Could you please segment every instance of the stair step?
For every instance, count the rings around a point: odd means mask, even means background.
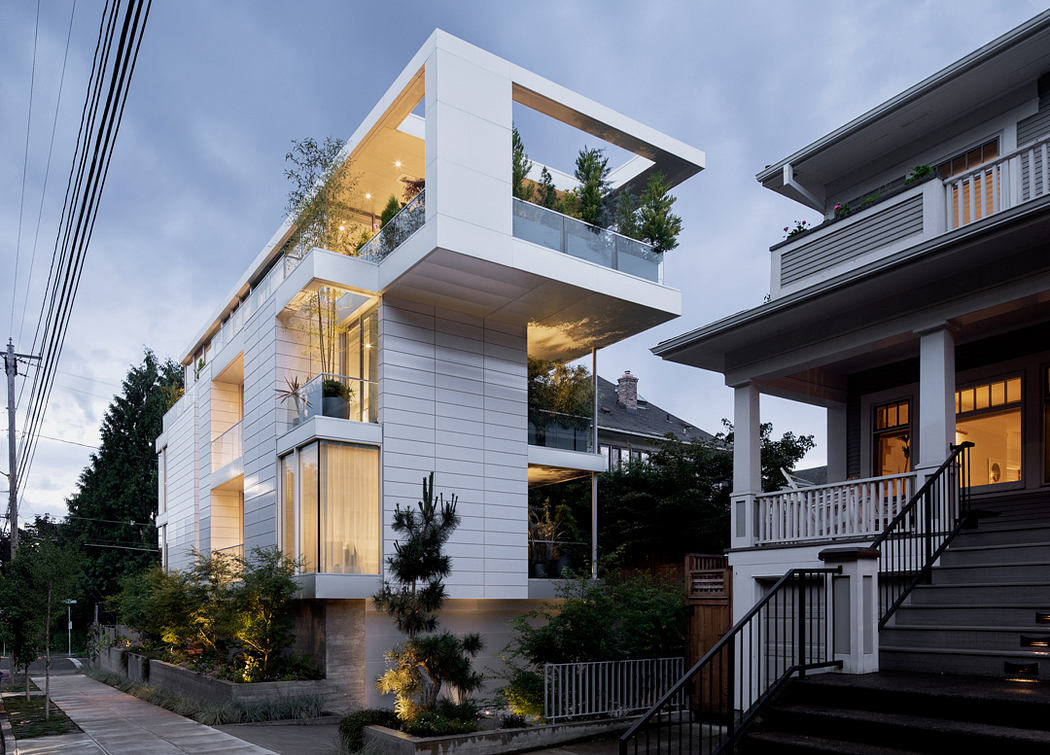
[[[962,751],[1002,751],[1008,748],[1012,752],[1045,752],[1050,750],[1050,732],[999,725],[986,721],[956,720],[900,713],[833,706],[787,705],[775,706],[764,718],[770,720],[773,730],[819,731],[827,738],[848,738],[881,746],[906,743],[911,751],[946,752],[958,749]]]
[[[1033,608],[1032,603],[1007,603],[976,605],[969,603],[929,604],[919,605],[907,603],[899,608],[894,614],[893,621],[889,626],[896,627],[904,625],[931,625],[952,626],[956,625],[989,626],[997,623],[1017,627],[1024,627],[1026,631],[1050,631],[1050,623],[1041,624],[1037,622],[1036,613],[1050,611],[1050,599],[1043,603],[1044,608]]]
[[[962,530],[952,543],[959,546],[1044,542],[1050,538],[1050,525],[1044,524],[1034,526],[1030,523],[1027,525],[1010,522],[997,522],[993,525],[989,519],[987,523],[982,521],[977,530]]]
[[[978,606],[994,602],[1002,602],[1027,603],[1035,607],[1046,605],[1050,600],[1050,581],[1022,581],[991,583],[980,582],[962,583],[943,583],[932,585],[919,585],[911,592],[909,605],[966,604]]]
[[[1022,649],[1006,650],[884,645],[880,642],[879,653],[880,670],[982,676],[1004,679],[1004,662],[1025,663],[1039,662],[1038,680],[1050,680],[1050,658],[1045,651],[1035,651]]]
[[[1050,646],[1050,626],[1040,632],[1034,625],[1029,627],[947,625],[905,625],[896,624],[884,627],[880,634],[880,645],[934,648],[944,648],[974,650],[991,650],[1012,651],[1025,649],[1024,640],[1028,638],[1037,641],[1045,640],[1047,644],[1044,648]]]
[[[1014,564],[1050,561],[1050,542],[1033,542],[1033,543],[957,546],[953,543],[942,555],[940,561],[940,566],[964,566],[974,562],[1008,564]]]
[[[898,755],[915,751],[904,750],[845,740],[836,740],[791,732],[771,731],[761,731],[748,734],[745,738],[744,752],[749,753],[852,753],[858,755]]]
[[[933,585],[979,582],[986,583],[1012,582],[1016,583],[1045,581],[1050,579],[1050,561],[1002,564],[998,563],[969,563],[965,565],[939,566],[933,570]]]

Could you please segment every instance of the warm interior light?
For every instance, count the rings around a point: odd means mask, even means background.
[[[1050,636],[1040,635],[1028,635],[1022,634],[1020,638],[1020,647],[1045,648],[1050,647]]]
[[[371,199],[372,197],[371,193],[366,193],[365,196],[366,199]]]
[[[397,168],[401,168],[402,164],[400,160],[396,160],[393,165]]]
[[[1035,616],[1035,623],[1040,624],[1050,624],[1050,611],[1036,611]]]

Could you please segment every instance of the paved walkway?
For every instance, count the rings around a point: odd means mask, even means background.
[[[26,740],[17,743],[18,755],[45,755],[72,753],[115,755],[130,753],[137,755],[158,755],[222,753],[233,755],[274,755],[274,751],[258,746],[148,703],[81,674],[51,676],[52,699],[83,731],[83,735],[76,734]],[[43,689],[44,677],[33,677],[33,682]]]

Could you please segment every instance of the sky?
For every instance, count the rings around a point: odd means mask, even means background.
[[[434,28],[438,27],[706,152],[708,168],[676,189],[676,212],[684,219],[680,246],[665,257],[665,281],[683,292],[683,317],[599,352],[599,373],[612,381],[627,369],[640,379],[639,394],[712,433],[732,414],[732,393],[717,374],[661,361],[648,350],[658,342],[762,302],[769,289],[769,246],[783,239],[782,227],[797,219],[817,221],[816,213],[759,186],[754,174],[1037,14],[1045,6],[1026,0],[850,3],[801,1],[671,2],[536,0],[529,2],[267,2],[260,0],[154,0],[35,461],[25,482],[21,518],[47,513],[60,517],[95,444],[102,416],[128,369],[150,348],[161,358],[178,358],[282,221],[288,187],[283,175],[285,153],[294,139],[350,136]],[[21,353],[32,345],[102,9],[100,0],[78,0],[64,0],[41,0],[25,0],[1,0],[0,22],[0,322]],[[814,435],[818,444],[800,466],[824,463],[825,413],[820,409],[763,396],[760,414],[775,430]],[[525,143],[537,160],[559,160],[596,141],[571,132],[566,141]],[[5,431],[0,468],[7,470]],[[61,97],[58,90],[69,39]]]

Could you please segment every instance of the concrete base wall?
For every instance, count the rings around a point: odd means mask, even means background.
[[[522,752],[548,747],[598,735],[613,736],[624,733],[636,719],[625,719],[554,724],[515,729],[480,732],[471,734],[439,737],[419,738],[381,726],[366,726],[363,733],[365,743],[372,751],[386,755],[505,755],[509,753]]]

